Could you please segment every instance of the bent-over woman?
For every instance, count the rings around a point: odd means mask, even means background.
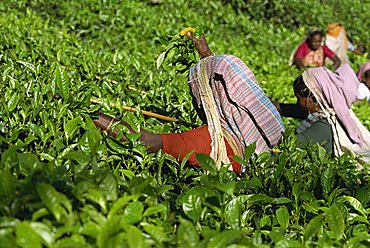
[[[187,162],[191,165],[199,165],[194,154],[201,153],[208,154],[216,161],[216,165],[231,164],[234,171],[239,172],[245,170],[231,158],[235,155],[242,157],[246,146],[256,142],[256,153],[270,150],[281,141],[284,128],[280,115],[272,103],[259,86],[253,72],[237,57],[230,55],[212,55],[204,36],[197,40],[190,32],[186,36],[193,41],[202,59],[191,68],[189,75],[189,84],[194,106],[204,126],[181,133],[155,134],[142,129],[140,139],[148,148],[149,152],[155,152],[160,149],[182,161],[189,152],[193,152]],[[126,122],[122,122],[101,113],[98,118],[94,120],[95,125],[101,129],[106,130],[114,136],[118,135],[117,130],[112,132],[111,127],[117,122],[129,128],[131,133],[136,133]],[[128,140],[124,135],[122,141]]]
[[[339,156],[344,153],[353,153],[358,155],[361,162],[370,162],[370,133],[360,122],[351,109],[351,105],[357,100],[357,91],[359,86],[359,82],[353,70],[348,64],[344,64],[334,72],[324,67],[308,69],[294,81],[294,90],[299,106],[307,112],[307,116],[302,123],[296,130],[299,142],[304,143],[308,142],[321,144],[325,147],[327,151],[331,151],[334,155]],[[275,104],[280,112],[282,104]]]
[[[293,53],[293,58],[291,58],[294,65],[300,69],[303,69],[313,67],[320,67],[325,65],[325,60],[326,58],[330,59],[333,63],[333,69],[337,69],[341,63],[339,57],[330,49],[325,45],[323,45],[323,41],[324,35],[321,31],[317,30],[309,32],[306,39],[300,44],[298,46]]]

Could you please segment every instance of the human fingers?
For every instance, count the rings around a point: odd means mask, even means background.
[[[187,38],[193,41],[194,42],[198,41],[197,40],[195,36],[194,36],[192,32],[187,32],[186,34]]]

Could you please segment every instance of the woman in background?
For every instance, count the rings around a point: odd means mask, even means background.
[[[332,23],[327,26],[327,30],[325,42],[325,45],[337,55],[341,61],[342,65],[344,63],[348,63],[350,62],[348,58],[347,51],[349,51],[355,54],[362,54],[361,50],[357,48],[355,48],[351,41],[348,38],[346,31],[344,27],[341,23]],[[328,59],[326,59],[326,63],[328,64],[333,63]]]
[[[300,107],[305,110],[308,114],[306,118],[301,125],[297,127],[296,132],[299,142],[303,144],[308,143],[315,143],[322,144],[325,149],[329,152],[333,152],[334,155],[339,156],[345,153],[356,153],[359,157],[361,163],[370,163],[370,133],[360,122],[351,109],[351,104],[357,100],[357,91],[359,83],[355,73],[348,64],[344,64],[333,72],[324,67],[308,69],[294,81],[294,92]],[[275,103],[280,113],[281,111],[281,103]]]
[[[303,69],[313,67],[320,67],[325,65],[325,59],[328,58],[333,61],[333,69],[335,70],[340,66],[341,62],[337,55],[325,45],[322,45],[324,36],[322,32],[318,30],[316,30],[309,33],[307,37],[297,48],[294,53],[293,58],[293,64],[299,68],[299,69]]]

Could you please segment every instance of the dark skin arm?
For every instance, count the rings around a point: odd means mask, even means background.
[[[301,69],[305,69],[305,67],[303,63],[303,58],[294,58],[293,63],[297,68]]]
[[[334,71],[340,66],[341,62],[341,61],[337,55],[335,55],[332,59],[333,63],[334,61],[333,68]]]
[[[192,40],[201,58],[204,58],[212,55],[213,54],[209,47],[204,35],[203,33],[200,38],[201,39],[197,39],[191,32],[187,32],[187,34],[186,35],[188,39]]]
[[[121,133],[118,129],[112,128],[113,127],[118,123],[126,127],[131,132],[129,133],[135,134],[136,132],[127,122],[121,121],[115,118],[101,113],[101,114],[98,115],[98,118],[93,120],[94,124],[103,131],[106,131],[107,133],[115,138]],[[152,133],[143,129],[140,130],[141,135],[139,140],[146,146],[149,152],[156,152],[161,149],[162,149],[162,140],[160,135]],[[120,141],[124,142],[129,140],[127,138],[124,134]]]
[[[277,102],[273,102],[274,105],[278,111],[281,116],[295,118],[300,119],[304,119],[307,117],[308,113],[308,112],[297,103],[288,104]]]

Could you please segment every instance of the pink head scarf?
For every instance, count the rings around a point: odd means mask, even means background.
[[[354,71],[352,69],[348,64],[342,64],[334,73],[325,67],[313,68],[306,70],[307,75],[314,79],[309,81],[305,82],[315,96],[321,96],[325,99],[320,99],[320,97],[316,97],[319,102],[325,102],[329,107],[334,109],[336,115],[346,131],[350,139],[355,143],[362,145],[364,142],[360,131],[357,126],[355,121],[350,117],[349,110],[351,106],[357,99],[357,93],[359,82]],[[313,81],[317,85],[311,85]]]
[[[363,63],[358,72],[357,75],[358,80],[360,80],[361,81],[363,76],[366,71],[370,70],[370,62],[366,62],[364,63]]]

